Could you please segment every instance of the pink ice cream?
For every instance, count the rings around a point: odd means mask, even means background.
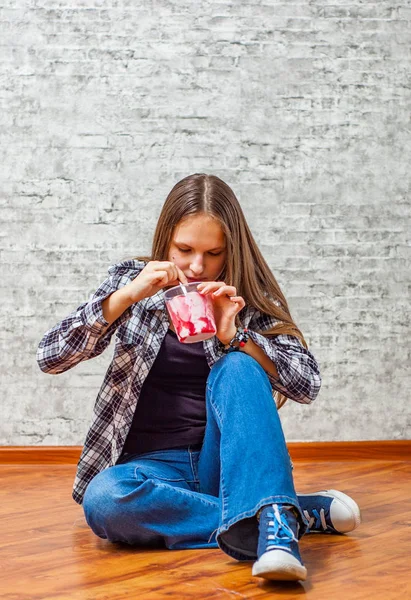
[[[167,306],[177,335],[180,342],[195,342],[209,338],[216,333],[216,328],[212,306],[207,298],[196,292],[188,292],[187,295],[179,295],[174,297],[167,301]]]

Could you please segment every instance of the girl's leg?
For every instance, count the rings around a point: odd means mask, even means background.
[[[257,552],[259,529],[256,514],[261,507],[275,503],[295,507],[299,528],[299,539],[307,530],[307,521],[300,508],[294,487],[290,460],[277,410],[272,395],[270,382],[264,370],[256,360],[244,353],[234,352],[223,357],[212,368],[207,381],[206,401],[207,405],[207,424],[203,446],[199,458],[199,470],[200,492],[214,496],[218,494],[221,502],[221,511],[216,539],[221,550],[238,560],[251,560],[257,558]]]
[[[86,489],[83,504],[86,521],[96,535],[112,542],[121,542],[148,547],[165,547],[169,549],[188,549],[217,548],[218,546],[212,533],[218,526],[220,508],[219,499],[209,494],[200,493],[196,468],[199,452],[189,448],[159,451],[132,456],[127,461],[104,470],[93,478]]]

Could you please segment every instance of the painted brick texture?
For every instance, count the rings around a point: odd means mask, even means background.
[[[35,361],[36,348],[44,332],[89,297],[114,262],[149,250],[157,216],[169,190],[179,179],[193,172],[212,172],[227,181],[237,194],[254,235],[289,301],[292,313],[320,364],[324,385],[314,405],[302,406],[289,401],[280,413],[288,440],[406,439],[411,431],[410,390],[410,110],[411,2],[345,0],[284,2],[258,0],[209,2],[105,0],[0,0],[0,112],[1,192],[0,203],[1,317],[2,362],[0,367],[2,407],[0,442],[5,445],[81,445],[91,419],[94,402],[113,349],[57,377],[41,373]]]

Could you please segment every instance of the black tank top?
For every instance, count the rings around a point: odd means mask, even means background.
[[[138,401],[132,424],[122,453],[141,453],[184,446],[202,444],[206,422],[206,413],[205,398],[206,382],[210,369],[206,360],[202,341],[189,344],[180,343],[175,333],[170,328],[164,339],[156,359],[145,380]]]

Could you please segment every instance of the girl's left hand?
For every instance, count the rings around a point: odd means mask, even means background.
[[[224,345],[232,339],[236,333],[237,329],[235,322],[235,317],[242,309],[245,305],[245,301],[241,296],[237,296],[237,292],[235,287],[226,285],[225,282],[204,282],[197,285],[197,290],[203,295],[210,294],[213,304],[216,325],[217,331],[216,335]]]

